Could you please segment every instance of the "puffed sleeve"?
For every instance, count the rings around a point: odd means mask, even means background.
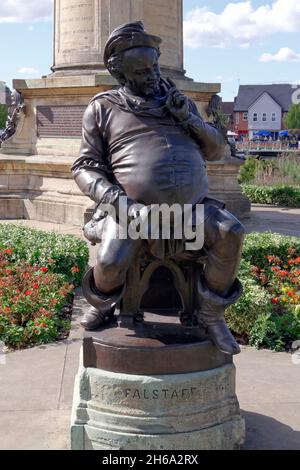
[[[103,117],[103,112],[100,104],[95,100],[88,105],[83,117],[82,139],[79,159],[75,161],[72,167],[73,176],[77,184],[83,193],[88,196],[97,203],[101,202],[105,199],[110,199],[104,197],[111,193],[116,194],[118,188],[111,183],[111,171],[110,166],[105,149],[105,123]]]
[[[195,104],[192,100],[189,100],[190,108],[190,115],[188,121],[188,129],[192,138],[194,138],[199,144],[203,152],[205,159],[209,161],[215,161],[219,160],[223,158],[226,142],[220,130],[210,123],[205,123],[200,114]]]

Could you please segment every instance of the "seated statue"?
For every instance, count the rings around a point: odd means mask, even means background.
[[[103,204],[114,206],[117,216],[112,217],[104,211],[98,219],[101,240],[96,263],[85,284],[84,294],[91,307],[80,322],[86,330],[94,330],[103,325],[105,318],[112,315],[114,307],[125,294],[127,271],[140,250],[141,243],[147,243],[152,254],[160,259],[171,258],[178,261],[197,262],[204,250],[207,258],[202,274],[194,281],[197,287],[196,312],[200,324],[204,324],[211,339],[219,350],[231,355],[239,353],[240,349],[225,323],[224,316],[225,308],[237,301],[243,291],[236,276],[240,260],[244,233],[244,228],[236,218],[226,210],[224,203],[208,197],[208,183],[205,161],[218,161],[223,157],[226,140],[218,127],[203,121],[194,102],[179,91],[170,80],[163,79],[160,74],[159,60],[161,38],[146,33],[142,22],[136,22],[121,26],[112,32],[106,44],[104,55],[105,66],[120,84],[119,88],[100,93],[92,99],[85,112],[83,119],[83,134],[80,156],[75,162],[72,169],[75,180],[81,191],[95,201],[100,208]],[[165,243],[162,238],[143,240],[115,235],[117,227],[121,233],[125,226],[120,224],[120,211],[125,205],[129,223],[138,216],[136,202],[141,207],[164,204],[196,207],[201,203],[204,208],[204,247],[188,251],[183,243]]]

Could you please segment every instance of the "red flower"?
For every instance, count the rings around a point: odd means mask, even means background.
[[[13,253],[13,250],[11,249],[6,249],[5,248],[4,253],[9,254]]]
[[[73,266],[71,269],[71,271],[73,274],[78,273],[80,272],[80,268],[79,270],[78,266]]]
[[[30,274],[28,272],[25,272],[25,274],[24,272],[22,276],[24,276],[22,277],[26,279],[30,277]]]
[[[32,294],[34,292],[31,290],[26,290],[25,293],[26,296],[28,296]]]
[[[292,297],[296,294],[292,291],[288,291],[287,294],[289,297]]]
[[[35,326],[39,326],[40,325],[39,322],[35,322],[34,325]]]
[[[7,312],[11,312],[11,308],[8,306],[6,307],[5,308],[6,313]]]
[[[40,285],[39,287],[39,284],[35,283],[34,285],[33,283],[33,288],[35,289],[39,289]]]
[[[6,269],[5,272],[5,274],[10,275],[14,272],[10,269]]]
[[[280,271],[280,267],[278,266],[274,266],[270,269],[275,272],[276,272]]]
[[[40,270],[44,273],[46,273],[48,270],[48,268],[46,267],[41,267]]]
[[[289,274],[287,270],[283,270],[279,272],[280,277],[285,277]]]
[[[271,301],[273,304],[278,304],[279,302],[279,301],[278,297],[273,298]]]

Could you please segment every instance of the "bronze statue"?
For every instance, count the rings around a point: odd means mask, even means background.
[[[17,90],[13,90],[11,94],[11,106],[13,107],[13,111],[11,115],[7,117],[6,125],[4,130],[0,136],[0,144],[8,139],[13,136],[16,131],[17,126],[21,116],[25,111],[25,105],[22,96]]]
[[[91,101],[84,115],[82,144],[80,154],[72,169],[75,180],[81,190],[100,206],[92,223],[99,224],[101,241],[95,267],[86,274],[84,285],[84,295],[92,306],[81,322],[85,329],[93,330],[103,325],[105,318],[113,315],[114,307],[122,298],[126,289],[126,274],[144,240],[125,239],[117,238],[113,235],[118,224],[119,200],[126,200],[129,221],[137,217],[135,202],[145,206],[157,204],[204,205],[204,246],[202,250],[186,251],[181,243],[169,244],[167,248],[163,240],[147,240],[149,250],[160,259],[184,260],[195,262],[205,252],[207,259],[202,276],[194,281],[197,287],[196,312],[199,322],[205,325],[212,340],[221,351],[228,354],[237,354],[240,349],[224,321],[224,309],[238,299],[243,291],[236,277],[240,259],[244,233],[244,229],[240,222],[226,210],[223,203],[208,197],[208,182],[204,160],[212,161],[222,159],[226,142],[218,127],[203,121],[194,103],[179,91],[170,80],[163,79],[160,74],[159,62],[161,38],[147,34],[141,21],[121,26],[111,33],[105,48],[104,61],[110,73],[118,80],[121,87],[96,95]],[[100,211],[103,204],[113,205],[117,213],[117,220]]]

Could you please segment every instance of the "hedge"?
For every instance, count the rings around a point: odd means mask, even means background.
[[[286,207],[300,207],[300,187],[286,186],[272,186],[248,185],[242,185],[244,194],[249,198],[252,203],[267,204],[279,205]]]

